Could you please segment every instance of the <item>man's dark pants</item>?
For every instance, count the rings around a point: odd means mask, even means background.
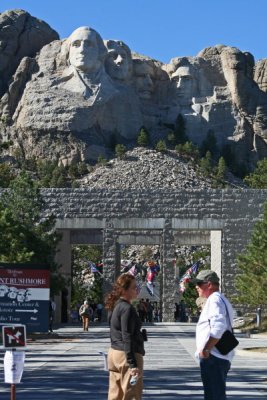
[[[231,365],[229,361],[224,359],[221,359],[212,355],[206,359],[200,359],[201,376],[204,388],[204,400],[226,400],[226,382],[227,374],[229,370]]]

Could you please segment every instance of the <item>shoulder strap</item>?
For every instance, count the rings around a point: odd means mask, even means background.
[[[225,306],[227,315],[228,317],[229,323],[231,327],[232,332],[233,330],[231,322],[229,313],[228,308],[226,303],[220,293],[219,295],[220,299],[221,299]]]

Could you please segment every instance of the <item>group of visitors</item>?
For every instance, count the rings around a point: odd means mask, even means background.
[[[157,302],[153,302],[153,303],[148,299],[144,300],[142,297],[137,304],[136,308],[141,322],[159,322],[160,320],[160,312],[159,307]]]
[[[146,336],[141,330],[143,313],[138,312],[132,304],[137,297],[137,286],[135,277],[130,274],[124,273],[116,281],[111,292],[107,296],[105,305],[108,312],[108,319],[110,326],[110,333],[111,345],[108,355],[109,385],[108,400],[141,400],[143,388],[143,358],[145,354],[144,343]],[[206,299],[196,327],[196,357],[199,361],[204,391],[204,400],[226,400],[226,380],[234,353],[232,349],[225,354],[218,345],[224,333],[232,330],[233,312],[232,306],[219,289],[219,278],[215,272],[210,270],[202,270],[192,281],[195,285],[198,295]],[[146,303],[142,298],[141,303]]]

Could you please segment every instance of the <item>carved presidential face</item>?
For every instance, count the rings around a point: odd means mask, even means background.
[[[124,43],[117,41],[110,40],[105,42],[108,52],[105,64],[106,70],[110,77],[117,80],[126,80],[130,77],[132,70],[132,65],[131,54],[129,49]]]
[[[29,301],[32,300],[32,291],[29,289],[27,289],[25,293],[25,301]]]
[[[145,99],[146,100],[151,98],[154,91],[154,87],[155,71],[153,67],[149,64],[145,62],[136,62],[135,61],[134,66],[135,85],[141,99]]]
[[[95,31],[87,28],[79,28],[69,37],[69,63],[76,68],[81,71],[85,73],[89,73],[93,72],[99,68],[100,61],[99,60],[99,48],[97,39],[97,35]]]
[[[0,297],[4,297],[8,292],[8,287],[4,285],[0,285]]]
[[[188,98],[192,98],[195,94],[197,87],[196,80],[194,74],[192,70],[189,66],[181,66],[172,74],[171,79],[175,84],[178,90],[177,93],[178,96],[182,96]]]
[[[26,290],[19,290],[17,294],[17,301],[20,302],[24,302],[25,300],[25,294]]]
[[[242,86],[247,79],[247,58],[244,53],[235,48],[225,47],[221,53],[221,57],[223,70],[226,80],[231,86],[236,84],[242,91]]]
[[[246,59],[243,53],[237,49],[233,48],[229,48],[227,51],[227,64],[230,69],[233,69],[239,72],[241,71],[244,72],[246,71]]]
[[[16,287],[9,287],[9,289],[8,294],[7,294],[9,298],[14,299],[17,297],[17,291]]]

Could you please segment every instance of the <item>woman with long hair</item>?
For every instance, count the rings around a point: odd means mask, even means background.
[[[108,319],[110,326],[111,347],[108,354],[109,382],[109,387],[108,400],[141,400],[143,387],[143,357],[145,353],[143,335],[141,331],[141,321],[135,309],[131,303],[137,296],[137,290],[136,281],[133,275],[125,273],[120,276],[115,283],[111,292],[107,295],[105,305],[108,312]]]

